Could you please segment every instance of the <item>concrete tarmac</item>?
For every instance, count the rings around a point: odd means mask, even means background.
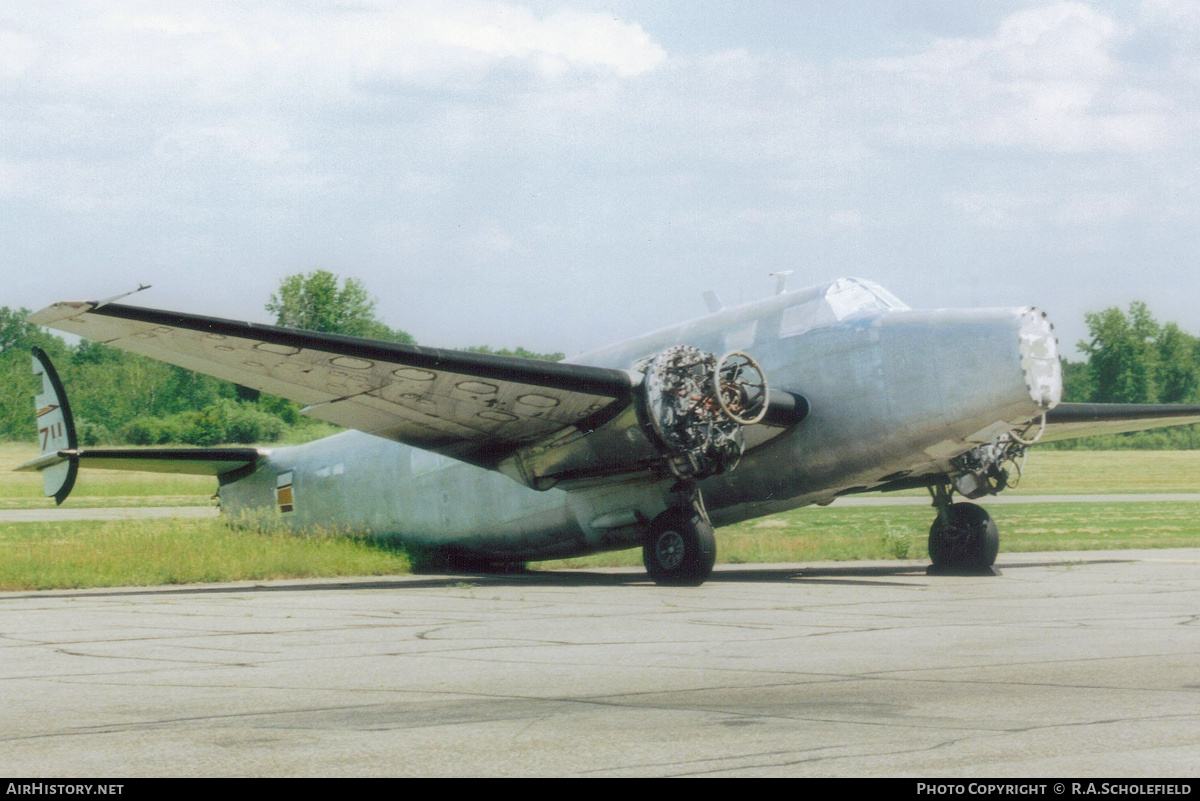
[[[1200,549],[1000,555],[998,578],[928,577],[919,562],[888,562],[722,567],[700,588],[658,588],[634,570],[551,571],[503,576],[424,576],[0,594],[0,775],[39,777],[138,776],[864,776],[1008,777],[1191,776],[1200,769]]]

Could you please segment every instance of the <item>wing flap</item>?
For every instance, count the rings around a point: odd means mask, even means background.
[[[128,306],[118,304],[58,303],[31,316],[31,321],[306,404],[306,415],[490,467],[517,448],[571,426],[591,427],[618,414],[631,401],[633,378],[625,371],[571,364],[545,362],[408,345]]]

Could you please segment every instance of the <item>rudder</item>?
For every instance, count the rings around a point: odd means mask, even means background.
[[[60,450],[76,450],[77,442],[73,419],[62,383],[47,354],[41,348],[33,347],[32,352],[33,374],[41,379],[41,389],[35,396],[34,402],[39,445],[43,459],[49,456],[56,456]],[[57,504],[61,504],[72,490],[78,471],[78,459],[68,458],[40,470],[43,480],[45,496],[55,498]]]

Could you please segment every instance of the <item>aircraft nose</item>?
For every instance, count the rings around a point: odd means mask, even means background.
[[[1021,363],[1025,376],[1026,385],[1033,400],[1044,410],[1049,410],[1059,403],[1062,397],[1062,376],[1057,337],[1046,313],[1038,309],[1031,307],[1023,310],[1018,332]]]

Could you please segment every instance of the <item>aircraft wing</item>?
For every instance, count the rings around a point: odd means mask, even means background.
[[[108,303],[71,302],[55,304],[30,316],[30,321],[306,404],[305,415],[492,468],[518,448],[572,426],[587,432],[611,419],[630,404],[634,377],[626,371],[422,347]]]
[[[1120,433],[1195,423],[1200,423],[1200,405],[1180,404],[1123,404],[1061,403],[1046,414],[1046,430],[1040,441],[1053,441],[1104,434]]]

